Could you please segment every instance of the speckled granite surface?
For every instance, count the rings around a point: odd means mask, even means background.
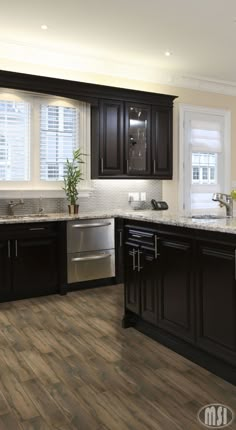
[[[132,220],[140,220],[155,223],[159,223],[167,225],[177,226],[189,228],[227,233],[236,234],[236,217],[232,218],[216,219],[193,219],[177,214],[171,213],[167,211],[160,212],[150,210],[138,211],[131,210],[129,211],[116,209],[118,210],[106,211],[98,211],[84,212],[77,215],[70,215],[66,213],[54,213],[42,215],[32,214],[18,217],[18,216],[13,217],[7,216],[0,216],[0,224],[26,223],[43,222],[66,221],[80,219],[90,219],[101,218],[120,217]]]

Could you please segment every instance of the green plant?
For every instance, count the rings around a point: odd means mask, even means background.
[[[78,197],[78,193],[77,186],[82,179],[83,181],[80,165],[84,163],[83,158],[85,154],[81,153],[80,149],[78,149],[73,152],[73,157],[71,161],[70,162],[67,158],[66,165],[66,173],[64,176],[64,185],[63,189],[66,193],[67,199],[70,205],[75,205],[77,201]]]

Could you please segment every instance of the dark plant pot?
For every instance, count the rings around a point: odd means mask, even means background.
[[[79,205],[75,204],[76,205],[68,205],[68,210],[70,215],[78,214],[79,210]]]

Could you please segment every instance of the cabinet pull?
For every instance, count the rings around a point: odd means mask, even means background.
[[[127,174],[129,170],[129,160],[127,158],[126,162],[127,166]]]
[[[153,163],[153,170],[155,174],[156,172],[156,161],[154,158]]]
[[[8,241],[8,257],[10,260],[11,256],[11,244],[9,239]]]
[[[30,231],[41,231],[46,229],[43,227],[36,227],[34,228],[29,228]]]
[[[160,257],[160,253],[158,253],[158,241],[159,237],[158,239],[157,235],[154,236],[155,244],[155,258],[156,260],[159,255]]]
[[[94,255],[83,257],[78,257],[72,258],[72,262],[88,261],[95,260],[99,260],[108,258],[112,256],[111,254],[103,254],[99,255]]]
[[[139,249],[138,252],[138,265],[137,269],[138,267],[138,272],[140,272],[143,267],[140,265],[140,256],[142,253]]]
[[[133,250],[133,254],[132,252],[133,258],[133,270],[134,272],[136,268],[135,259],[136,250],[134,248]]]
[[[104,166],[103,157],[101,157],[100,161],[101,159],[101,173],[105,172],[104,171]]]
[[[17,259],[18,255],[18,242],[19,241],[15,240],[15,256]]]
[[[99,223],[101,222],[97,223],[99,222],[95,223],[83,224],[76,224],[72,225],[72,228],[90,228],[99,227],[103,227],[111,225],[111,222],[107,222]]]
[[[122,241],[123,243],[122,236],[122,231],[120,231],[119,234],[119,244],[121,248],[122,246]]]

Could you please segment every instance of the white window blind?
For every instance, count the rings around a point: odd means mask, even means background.
[[[214,153],[222,151],[222,121],[219,117],[216,121],[199,119],[200,120],[194,119],[190,121],[190,142],[192,146],[192,151],[195,152],[214,152]]]
[[[40,180],[50,180],[55,181],[62,180],[65,172],[65,165],[67,158],[71,159],[73,155],[73,151],[78,147],[79,133],[79,112],[77,108],[52,105],[41,105],[40,110]]]
[[[30,124],[30,105],[26,102],[22,102],[6,100],[0,100],[0,181],[28,181],[30,176],[29,167],[29,146]]]

